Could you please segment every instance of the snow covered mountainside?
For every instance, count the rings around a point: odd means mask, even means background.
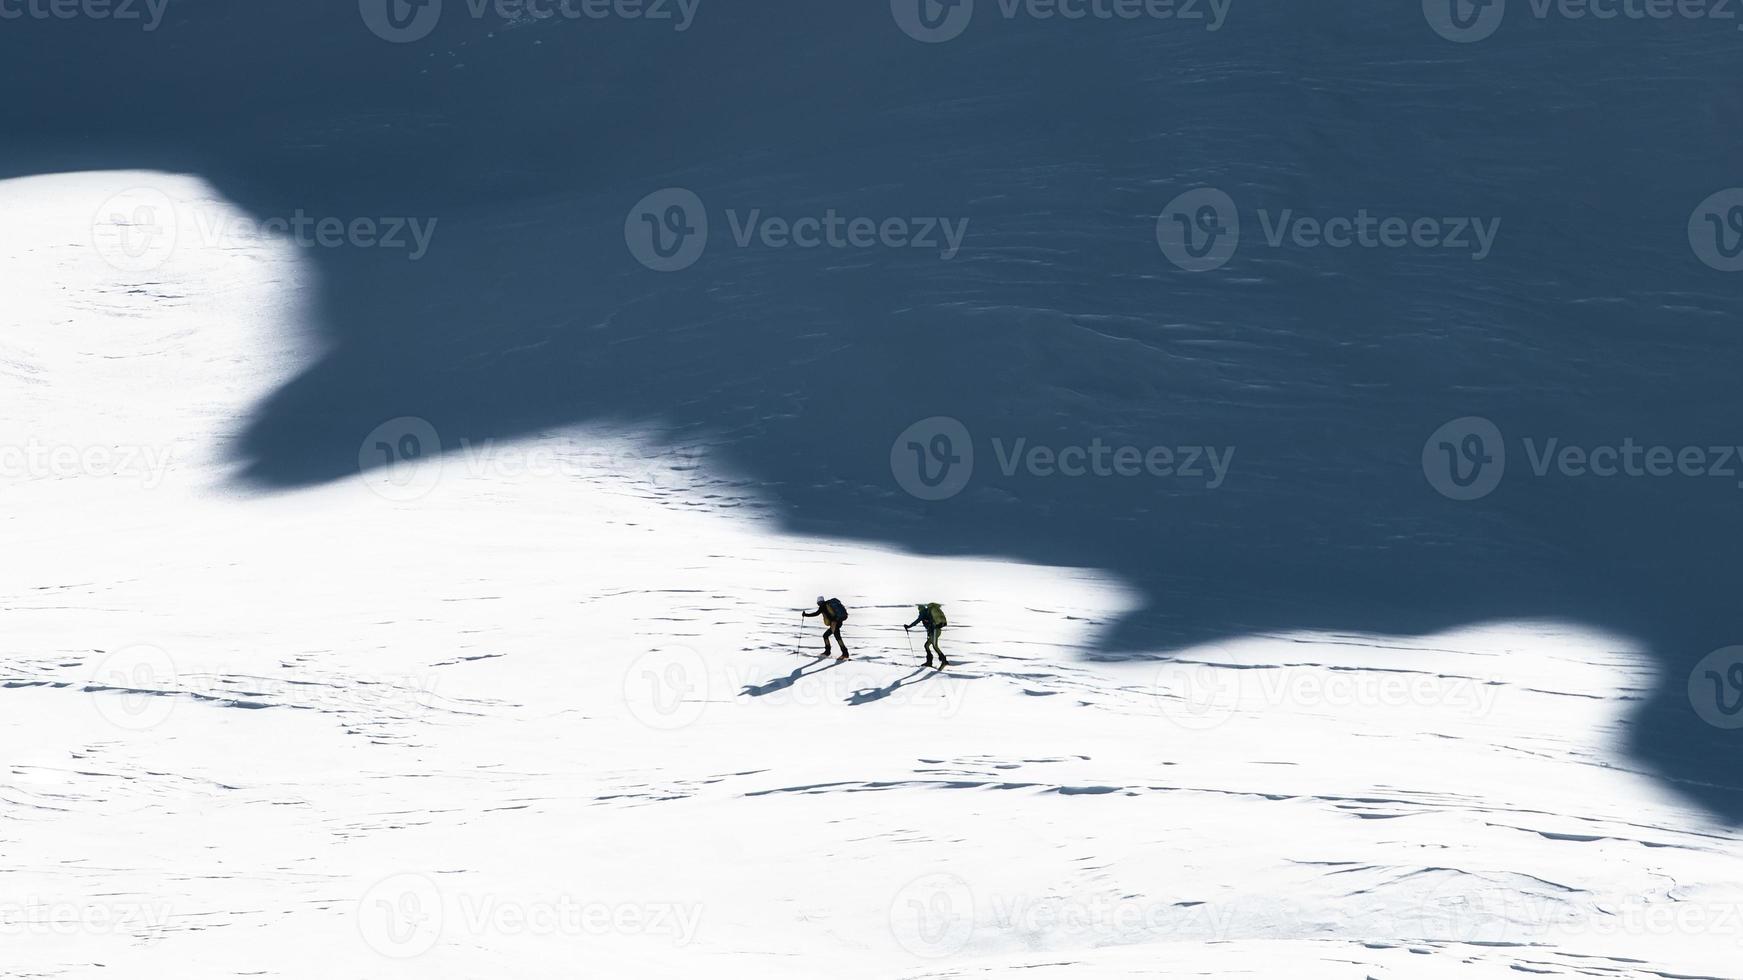
[[[1414,2],[1093,3],[1097,16],[1047,16],[1051,0],[556,4],[454,0],[170,0],[99,18],[100,0],[68,0],[0,18],[0,88],[37,95],[0,100],[0,177],[143,169],[199,176],[248,223],[311,241],[296,332],[307,352],[246,406],[229,448],[250,486],[295,491],[353,478],[365,442],[377,467],[406,444],[463,461],[467,448],[569,429],[639,433],[647,451],[707,446],[713,471],[739,474],[781,532],[925,553],[1106,570],[1131,596],[1085,655],[1138,661],[1258,634],[1346,631],[1423,638],[1501,620],[1559,620],[1623,639],[1649,660],[1658,682],[1628,706],[1627,758],[1712,814],[1743,824],[1736,739],[1691,712],[1685,678],[1743,635],[1736,380],[1743,301],[1732,274],[1743,224],[1732,5],[1672,4],[1672,16],[1601,17],[1589,4]],[[383,438],[377,427],[404,417],[428,426]]]
[[[352,477],[286,491],[244,481],[237,452],[257,404],[322,353],[304,326],[319,286],[306,256],[193,177],[107,171],[1,182],[0,531],[7,557],[0,570],[0,975],[26,977],[993,977],[1300,977],[1304,978],[1735,977],[1743,944],[1743,858],[1737,832],[1629,761],[1623,722],[1663,677],[1631,640],[1556,621],[1497,622],[1418,637],[1316,632],[1265,633],[1177,650],[1167,660],[1095,660],[1109,629],[1141,599],[1111,572],[926,555],[788,533],[762,488],[698,445],[685,453],[628,426],[564,427],[375,467],[373,442],[403,438],[405,422],[361,443]],[[796,614],[820,588],[847,600],[854,661],[820,661]],[[923,671],[898,627],[928,598],[950,609],[949,672]],[[148,194],[190,232],[148,262],[132,207]]]

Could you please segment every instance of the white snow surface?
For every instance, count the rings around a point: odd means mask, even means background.
[[[1095,571],[937,558],[782,533],[752,485],[699,456],[661,450],[657,432],[579,428],[395,467],[310,490],[266,495],[238,484],[228,446],[256,405],[312,354],[302,322],[311,286],[296,245],[248,232],[230,206],[193,177],[97,172],[0,182],[0,543],[0,773],[0,975],[26,977],[982,977],[1503,977],[1735,977],[1743,974],[1743,867],[1736,833],[1668,795],[1619,751],[1619,722],[1652,680],[1628,643],[1564,623],[1498,623],[1433,637],[1261,635],[1139,662],[1094,662],[1096,635],[1133,601],[1118,581]],[[923,671],[900,627],[928,599],[949,610],[949,672]],[[817,627],[796,615],[820,591],[847,601],[852,662],[819,661]],[[142,199],[174,210],[174,233],[127,252]]]

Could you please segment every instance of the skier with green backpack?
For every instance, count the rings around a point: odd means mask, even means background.
[[[925,624],[927,637],[924,647],[927,657],[925,666],[932,667],[932,654],[936,651],[938,658],[937,669],[943,669],[949,665],[938,643],[941,630],[949,624],[940,603],[917,604],[918,616],[913,622],[905,625],[905,629],[911,629],[914,625]]]

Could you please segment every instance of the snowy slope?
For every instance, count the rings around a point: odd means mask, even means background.
[[[752,484],[638,431],[565,430],[384,469],[320,488],[266,495],[238,490],[230,448],[256,402],[315,355],[301,328],[310,276],[294,246],[244,234],[191,240],[142,270],[114,245],[142,185],[166,195],[183,220],[222,219],[228,206],[193,178],[104,172],[0,183],[5,309],[0,315],[0,442],[37,453],[6,458],[0,591],[0,743],[6,746],[0,797],[0,975],[213,977],[734,976],[1239,976],[1271,977],[1736,976],[1743,933],[1743,857],[1736,837],[1622,762],[1621,720],[1655,681],[1641,652],[1614,638],[1554,623],[1497,623],[1430,638],[1273,634],[1189,650],[1167,661],[1097,663],[1082,656],[1135,601],[1125,584],[1092,571],[937,558],[780,534]],[[795,614],[820,589],[848,602],[854,662],[817,662]],[[949,607],[951,672],[920,671],[898,627],[927,598]]]
[[[369,430],[398,417],[424,418],[448,454],[491,439],[505,445],[584,423],[637,434],[637,449],[703,443],[715,465],[755,485],[757,509],[787,534],[864,542],[935,557],[1001,556],[1027,564],[1095,568],[1119,577],[1131,600],[1093,648],[1096,658],[1146,657],[1257,633],[1352,632],[1423,638],[1499,619],[1569,621],[1618,638],[1648,658],[1661,682],[1629,707],[1629,763],[1722,818],[1743,825],[1735,738],[1694,715],[1683,682],[1700,659],[1743,634],[1735,479],[1612,478],[1536,466],[1524,439],[1595,456],[1624,442],[1698,453],[1734,474],[1743,295],[1701,249],[1734,245],[1727,206],[1743,147],[1733,27],[1720,17],[1604,18],[1578,4],[1517,4],[1493,38],[1461,45],[1435,29],[1435,3],[1239,3],[1216,31],[1175,18],[1047,18],[1052,3],[983,2],[960,38],[923,44],[899,20],[917,5],[771,0],[706,8],[686,27],[636,17],[519,19],[486,2],[175,0],[157,28],[47,10],[0,30],[0,81],[42,97],[0,100],[0,177],[147,169],[196,174],[251,221],[311,217],[441,222],[423,259],[389,247],[305,250],[295,336],[308,347],[259,397],[226,403],[235,455],[252,485],[287,492],[353,478]],[[997,458],[1014,442],[1058,453],[1091,444],[1233,452],[1228,480],[1075,478]],[[957,419],[980,460],[954,498],[919,500],[892,477],[891,443],[923,418]],[[1437,493],[1423,451],[1452,419],[1485,418],[1510,447],[1505,477],[1480,501]],[[1228,195],[1245,231],[1229,265],[1201,273],[1176,267],[1158,235],[1175,203],[1209,188]],[[665,274],[638,261],[625,222],[664,187],[691,193],[712,227],[694,266]],[[968,227],[961,249],[797,247],[778,228],[827,215]],[[1362,216],[1490,228],[1492,249],[1319,247],[1316,233]],[[419,41],[381,36],[385,9],[438,19]]]

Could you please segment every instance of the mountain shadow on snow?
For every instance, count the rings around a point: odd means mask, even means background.
[[[1217,31],[1202,22],[1040,20],[984,1],[959,38],[926,44],[903,34],[889,5],[780,1],[697,8],[687,28],[650,20],[511,20],[450,0],[428,38],[388,44],[365,25],[387,2],[177,0],[152,32],[121,21],[13,21],[0,26],[0,75],[19,96],[0,105],[0,175],[143,168],[199,174],[251,215],[436,219],[427,255],[376,247],[308,249],[318,288],[308,327],[325,352],[256,410],[241,443],[250,481],[286,489],[354,476],[365,434],[398,416],[428,419],[446,449],[583,421],[652,426],[755,482],[791,531],[1118,572],[1143,596],[1143,607],[1086,641],[1095,657],[1145,656],[1258,631],[1326,630],[1418,635],[1501,618],[1558,618],[1618,632],[1648,649],[1663,674],[1627,723],[1630,749],[1678,791],[1733,820],[1743,819],[1734,735],[1703,724],[1689,708],[1688,672],[1709,650],[1743,641],[1737,542],[1743,527],[1743,475],[1572,477],[1533,465],[1567,447],[1722,447],[1743,443],[1743,281],[1703,264],[1690,246],[1689,215],[1712,193],[1743,182],[1734,32],[1699,21],[1618,23],[1513,17],[1481,44],[1437,37],[1416,4],[1234,5]],[[1498,222],[1490,247],[1311,248],[1276,227],[1368,215]],[[1184,271],[1158,247],[1158,218],[1178,195],[1203,186],[1225,191],[1241,216],[1240,248],[1221,269]],[[710,220],[705,252],[680,272],[650,270],[625,243],[638,201],[674,186],[693,193]],[[920,247],[780,247],[762,219],[946,219]],[[1423,453],[1475,468],[1467,429],[1436,430],[1466,416],[1488,420],[1505,441],[1505,475],[1486,497],[1456,501],[1429,482]],[[974,449],[972,477],[946,500],[920,500],[897,479],[904,455],[939,468],[961,443],[898,436],[933,416],[958,420]],[[1044,454],[1098,446],[1199,456],[1198,475],[1060,476]],[[959,251],[946,257],[945,226],[967,220]],[[1217,479],[1204,448],[1231,455]],[[586,560],[586,541],[552,542]],[[397,4],[401,24],[429,8]]]

